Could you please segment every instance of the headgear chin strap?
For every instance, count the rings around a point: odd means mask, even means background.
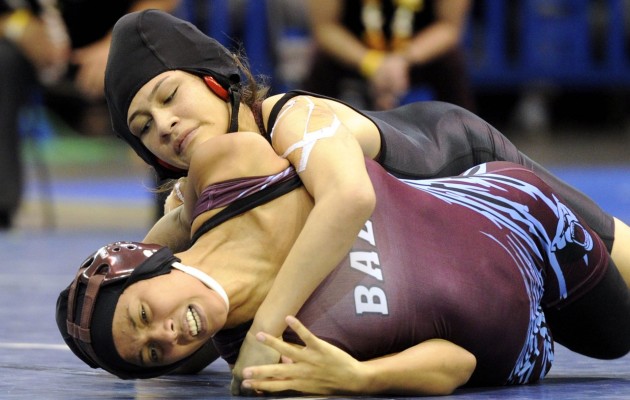
[[[232,84],[229,89],[230,99],[232,106],[230,125],[227,133],[238,132],[238,122],[239,110],[241,99],[240,85],[236,84]]]
[[[228,102],[232,105],[231,112],[231,118],[227,133],[229,133],[238,131],[238,117],[240,104],[241,100],[240,85],[239,83],[233,83],[227,90],[221,85],[217,81],[213,76],[204,76],[203,80],[213,93],[226,102]]]
[[[71,284],[60,295],[57,302],[56,318],[58,327],[65,342],[77,356],[93,368],[99,367],[123,379],[155,377],[169,372],[181,365],[185,360],[168,366],[147,368],[132,364],[122,359],[117,351],[113,340],[112,325],[114,311],[119,298],[126,287],[138,281],[169,273],[173,263],[181,261],[167,248],[155,245],[132,242],[117,242],[101,248],[83,262]]]

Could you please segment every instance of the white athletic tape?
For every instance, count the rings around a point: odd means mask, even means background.
[[[302,139],[292,145],[283,153],[281,157],[286,158],[292,153],[297,150],[302,149],[302,153],[296,171],[299,173],[306,169],[311,152],[316,142],[324,138],[331,137],[336,134],[341,122],[335,113],[333,116],[333,120],[329,126],[324,127],[312,132],[307,131],[315,105],[310,99],[306,98],[308,105],[308,114],[306,118]],[[291,102],[287,102],[287,108],[279,115],[278,120],[282,118],[286,112],[296,104],[294,100]],[[272,135],[275,128],[272,131]]]

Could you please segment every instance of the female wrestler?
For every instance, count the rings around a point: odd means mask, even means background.
[[[150,11],[124,16],[115,27],[106,76],[106,92],[114,128],[160,176],[172,178],[195,173],[189,157],[205,137],[213,137],[238,130],[258,132],[269,140],[277,154],[285,156],[296,169],[315,204],[299,238],[285,260],[267,298],[261,303],[252,326],[252,332],[264,331],[278,337],[286,327],[284,316],[296,313],[308,296],[343,258],[374,207],[374,199],[362,157],[374,158],[389,171],[400,177],[420,178],[458,174],[472,166],[490,160],[514,161],[534,170],[581,215],[606,243],[614,256],[629,249],[614,245],[612,237],[625,235],[628,227],[604,213],[586,197],[564,184],[516,150],[510,142],[482,120],[460,108],[443,103],[419,103],[388,112],[372,113],[358,111],[332,99],[296,92],[259,101],[256,97],[256,84],[251,78],[246,89],[240,82],[240,72],[247,73],[227,50],[188,24],[165,13]],[[175,223],[151,230],[144,241],[163,244],[178,250],[185,249],[190,231],[189,213],[177,213],[169,219]],[[253,333],[244,344],[237,370],[242,366],[269,362],[273,358],[256,343]],[[240,165],[222,165],[217,162],[211,166],[225,172]],[[246,147],[239,150],[257,159],[258,155]],[[333,247],[327,240],[331,237],[337,238]]]
[[[272,381],[266,367],[247,368],[245,385],[256,390],[299,390],[310,393],[399,394],[448,394],[461,385],[492,385],[523,384],[543,378],[553,362],[553,340],[587,356],[602,358],[623,357],[630,349],[630,293],[599,237],[532,172],[512,163],[486,163],[467,176],[418,181],[398,181],[368,158],[365,166],[376,195],[376,206],[346,256],[324,280],[296,315],[310,330],[331,345],[322,345],[291,320],[300,337],[288,331],[282,336],[286,342],[300,344],[301,337],[310,348],[305,361],[313,360],[313,354],[324,354],[335,370],[324,383],[317,380],[329,364],[317,366],[306,381],[285,378],[305,364],[297,357],[286,372],[271,371]],[[194,204],[193,245],[175,257],[167,247],[122,242],[101,248],[84,262],[72,284],[59,296],[56,321],[67,343],[82,360],[124,378],[146,378],[170,371],[211,339],[229,364],[233,364],[258,307],[268,299],[274,277],[279,273],[316,205],[291,166],[256,133],[241,132],[209,138],[192,156],[184,204]],[[223,165],[238,165],[237,173],[250,178],[238,179],[212,167],[216,156]],[[256,160],[238,150],[246,147],[259,154]]]

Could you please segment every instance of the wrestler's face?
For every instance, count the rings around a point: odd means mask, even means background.
[[[190,164],[191,155],[197,145],[210,138],[227,132],[229,121],[229,105],[213,93],[206,85],[202,78],[183,71],[174,70],[165,72],[155,77],[142,87],[133,98],[127,113],[127,121],[130,131],[141,140],[148,150],[160,159],[173,166],[186,170]]]
[[[115,309],[112,328],[115,347],[122,358],[132,364],[149,367],[170,365],[192,354],[204,344],[225,324],[227,313],[225,304],[219,295],[196,278],[177,270],[173,270],[168,274],[136,282],[128,287],[121,295]]]

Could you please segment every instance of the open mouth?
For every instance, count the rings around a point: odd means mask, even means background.
[[[193,337],[199,334],[201,324],[201,320],[199,315],[196,310],[189,306],[186,315],[190,333]]]

